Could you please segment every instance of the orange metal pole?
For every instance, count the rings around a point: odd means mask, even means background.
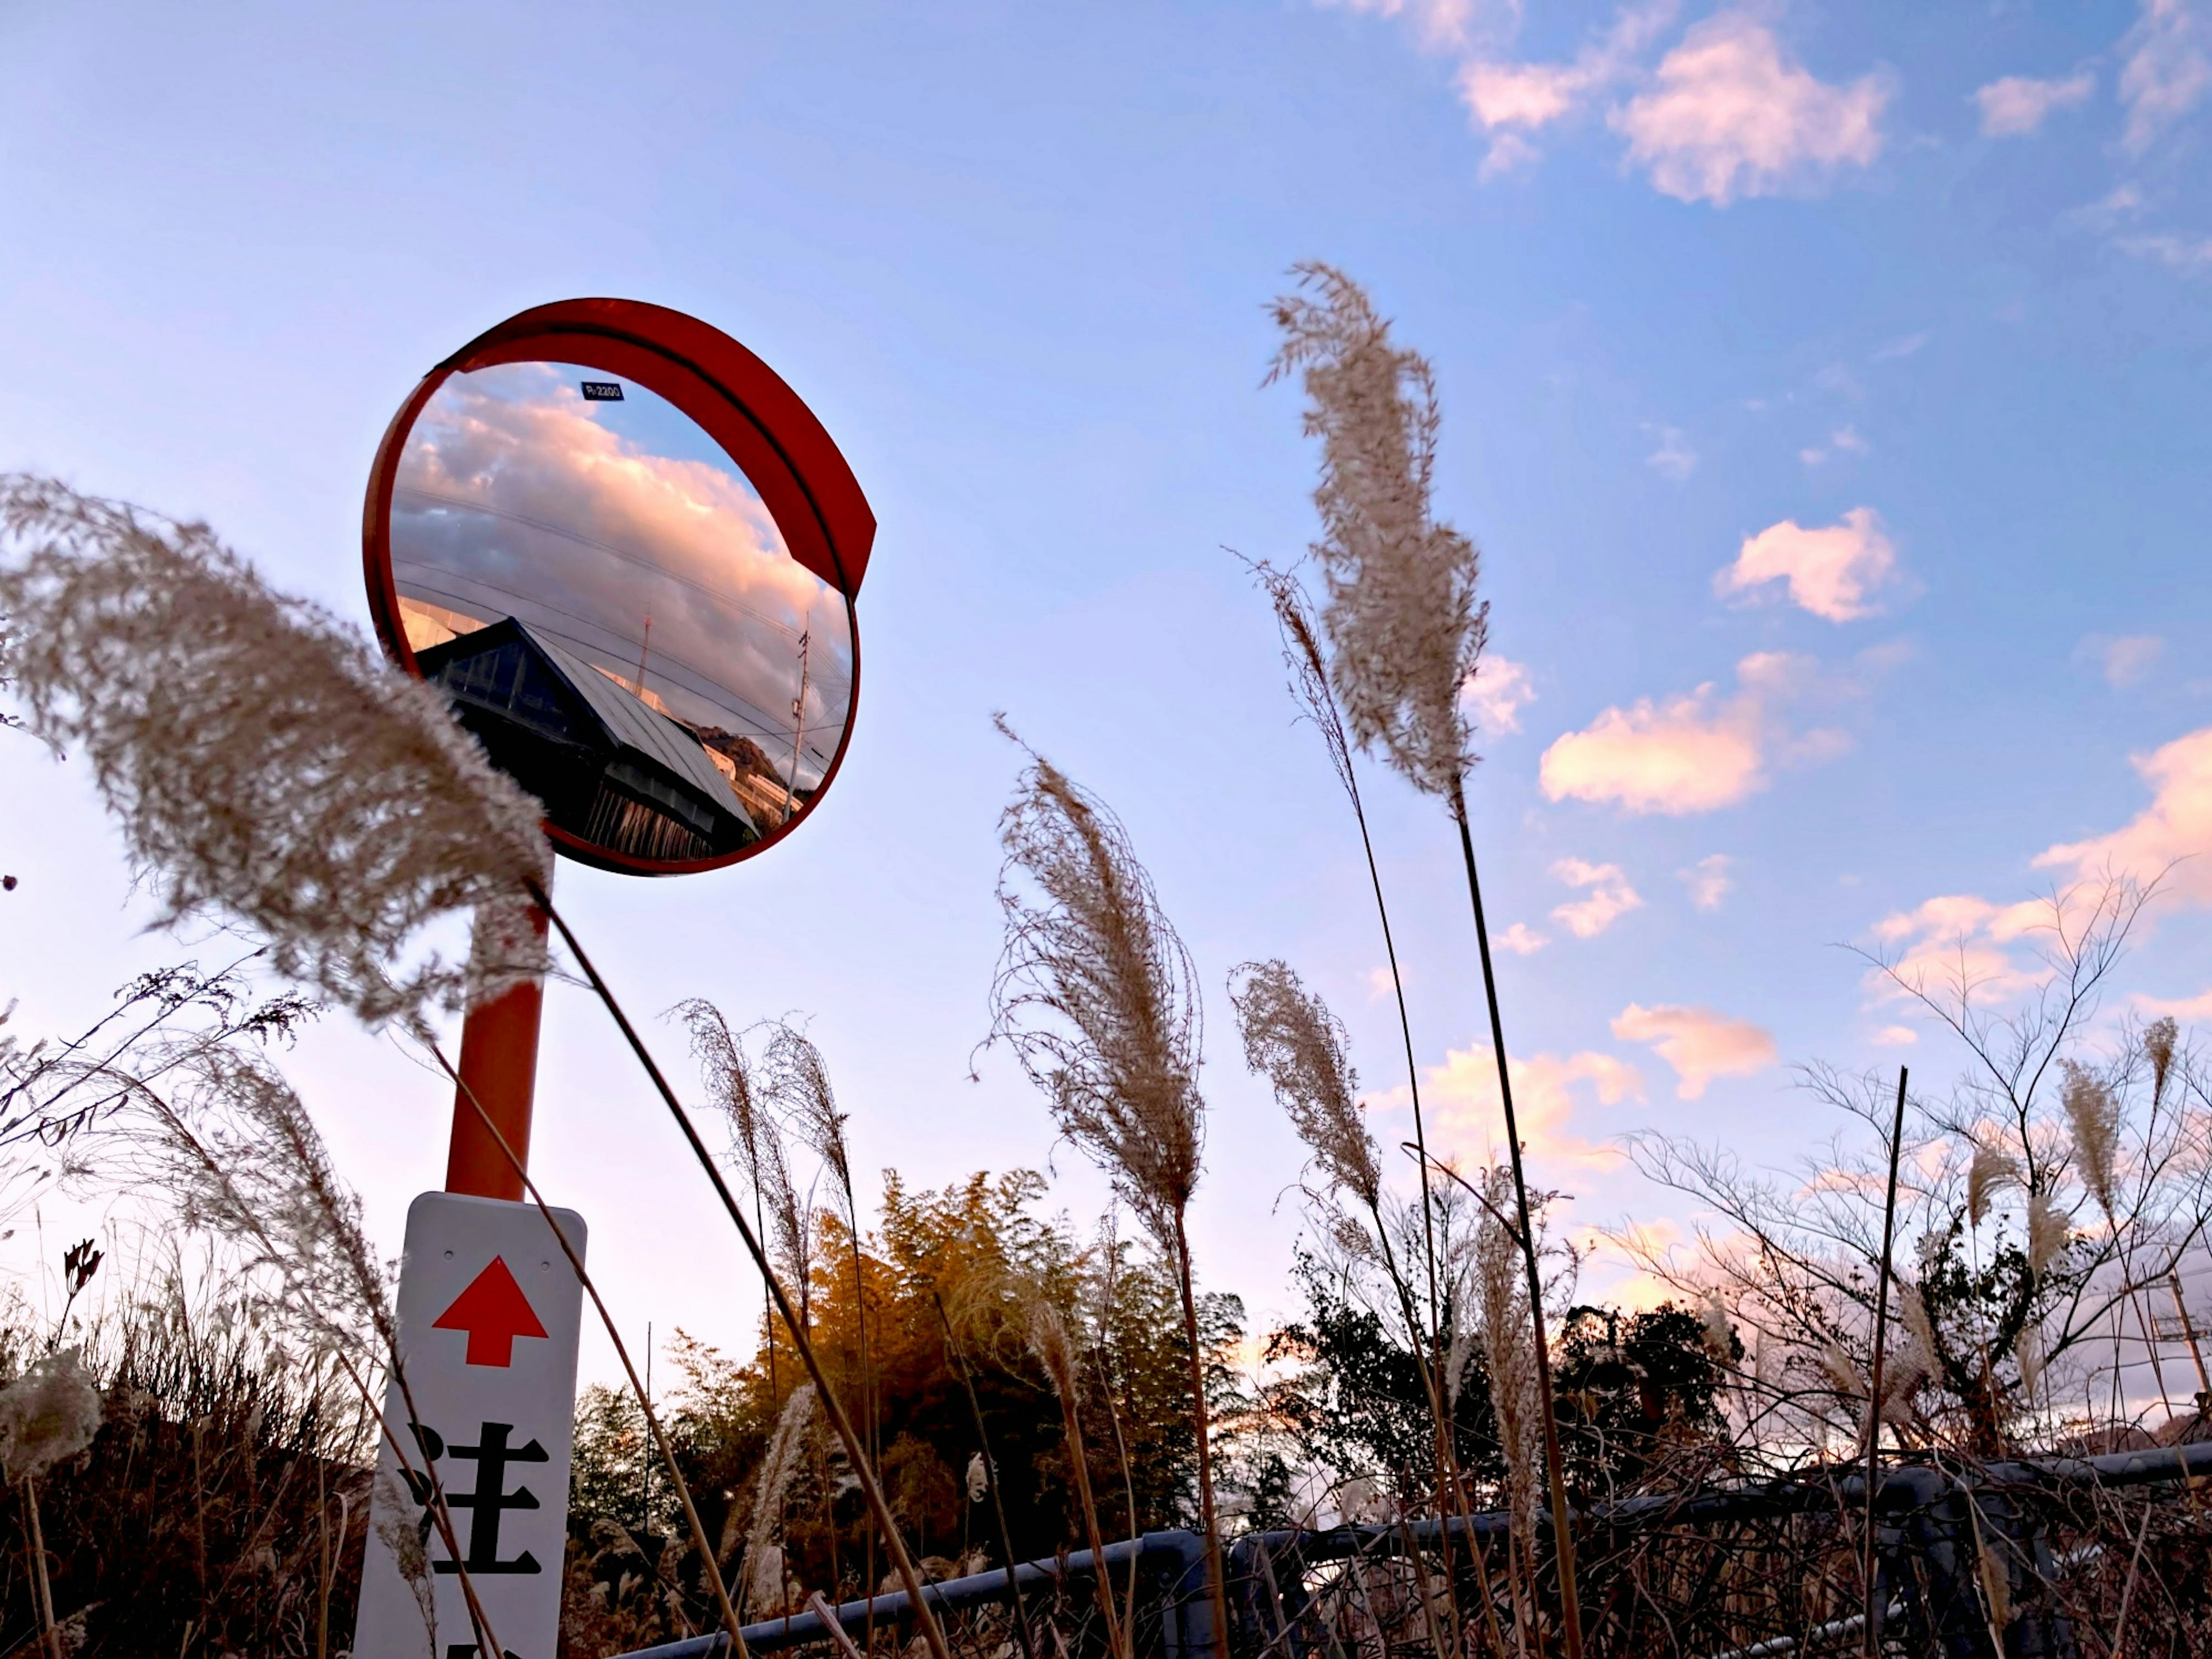
[[[543,981],[534,980],[514,987],[488,1003],[472,1005],[466,1012],[457,1069],[461,1086],[457,1089],[445,1187],[447,1192],[518,1201],[526,1195],[521,1175],[501,1150],[468,1097],[471,1092],[519,1158],[527,1161],[543,998]],[[533,921],[542,940],[549,927],[544,911],[533,911]]]

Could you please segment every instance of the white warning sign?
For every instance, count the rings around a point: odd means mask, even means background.
[[[433,1192],[410,1206],[398,1293],[398,1333],[406,1388],[395,1377],[388,1391],[354,1652],[356,1659],[484,1659],[462,1584],[466,1578],[504,1659],[553,1659],[558,1630],[582,1287],[535,1205]],[[551,1212],[581,1259],[586,1226],[572,1211]],[[433,1493],[441,1493],[451,1521],[452,1549],[433,1516]],[[405,1432],[404,1456],[392,1437]]]

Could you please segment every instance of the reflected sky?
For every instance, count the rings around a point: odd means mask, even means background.
[[[815,787],[838,746],[851,705],[852,648],[843,598],[790,557],[774,520],[744,475],[709,436],[662,397],[624,380],[621,401],[586,401],[580,386],[617,377],[577,366],[532,362],[451,376],[426,404],[407,439],[393,491],[392,541],[394,576],[410,640],[418,647],[510,615],[578,653],[679,721],[743,734],[788,779],[796,743],[798,789]]]

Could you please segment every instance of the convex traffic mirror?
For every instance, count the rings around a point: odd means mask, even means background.
[[[386,649],[403,666],[441,687],[491,757],[542,802],[558,850],[599,866],[652,875],[699,871],[750,856],[790,831],[828,789],[848,744],[859,682],[855,599],[876,528],[864,495],[826,431],[785,384],[736,341],[684,314],[627,301],[575,301],[533,309],[480,337],[427,375],[395,416],[379,452],[364,518],[369,601]]]

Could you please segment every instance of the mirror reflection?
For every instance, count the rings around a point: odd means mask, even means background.
[[[545,802],[550,821],[593,846],[632,859],[661,862],[719,857],[774,832],[811,799],[842,744],[851,705],[853,647],[843,595],[793,560],[760,496],[720,446],[675,406],[635,382],[574,365],[530,362],[452,375],[425,405],[406,439],[392,501],[391,560],[402,623],[425,678],[443,685],[493,760]]]

